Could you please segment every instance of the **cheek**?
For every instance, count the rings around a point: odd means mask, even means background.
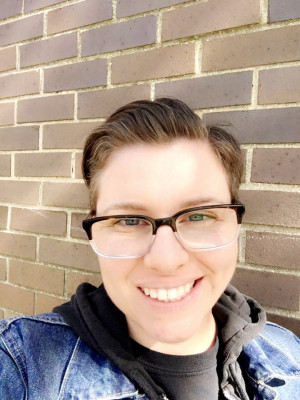
[[[225,248],[209,251],[198,254],[198,261],[204,264],[210,275],[217,279],[226,279],[227,283],[230,281],[235,270],[237,262],[238,252],[238,245],[237,243]]]
[[[122,296],[123,293],[126,293],[130,285],[130,275],[134,268],[134,264],[133,260],[123,260],[111,259],[99,258],[100,270],[103,282],[106,289],[110,297],[114,301],[113,297],[117,298]]]

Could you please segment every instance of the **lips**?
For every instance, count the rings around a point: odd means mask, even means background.
[[[191,290],[194,285],[195,281],[179,286],[175,288],[165,289],[167,288],[152,289],[154,288],[141,288],[142,292],[147,296],[157,300],[165,302],[176,301],[180,300],[188,294]]]

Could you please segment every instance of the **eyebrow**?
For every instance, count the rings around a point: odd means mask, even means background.
[[[102,211],[101,214],[104,215],[116,212],[115,210],[120,210],[124,211],[140,213],[146,213],[150,211],[143,204],[131,202],[121,202],[117,203],[111,205]],[[210,205],[225,204],[226,202],[213,198],[198,198],[186,201],[181,204],[180,211],[186,208],[190,208],[205,205]]]
[[[228,203],[223,201],[225,200],[222,200],[214,198],[197,198],[195,199],[186,201],[182,203],[182,207],[185,208],[190,208],[199,206],[210,205],[226,204]]]
[[[120,209],[125,211],[136,212],[143,212],[147,211],[147,208],[141,204],[137,203],[133,203],[119,202],[121,203],[116,203],[111,205],[102,211],[102,214],[105,214],[110,213],[115,211],[113,210],[118,210]]]

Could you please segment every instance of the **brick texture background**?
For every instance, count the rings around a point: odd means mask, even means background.
[[[81,177],[79,168],[85,136],[110,113],[124,103],[141,98],[154,99],[160,96],[176,96],[188,103],[208,123],[227,124],[242,144],[246,166],[240,197],[248,207],[241,233],[238,269],[233,281],[241,291],[256,298],[264,305],[270,318],[300,334],[300,13],[299,0],[178,0],[0,0],[0,318],[26,313],[30,314],[48,311],[70,297],[80,282],[85,281],[98,285],[101,281],[97,261],[81,229],[81,221],[88,212],[88,194]]]

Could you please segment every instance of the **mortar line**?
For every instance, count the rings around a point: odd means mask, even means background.
[[[268,24],[268,0],[260,0],[260,20],[261,24]]]
[[[73,104],[74,108],[74,112],[73,119],[74,123],[78,122],[78,92],[75,92],[74,95],[74,100]]]
[[[117,20],[117,0],[112,0],[112,20],[115,21]]]
[[[10,228],[11,220],[11,216],[12,206],[9,206],[8,209],[7,220],[7,224],[6,228],[9,232]]]
[[[202,74],[202,62],[203,46],[203,42],[202,40],[198,40],[200,41],[196,42],[195,49],[195,77],[200,77]]]
[[[151,82],[150,87],[150,100],[154,101],[156,96],[156,89],[155,82]]]
[[[112,87],[113,86],[111,81],[112,79],[112,61],[110,57],[108,58],[107,59],[107,87],[108,89]]]
[[[11,152],[11,164],[10,162],[11,168],[11,177],[14,177],[15,179],[15,152]]]
[[[287,309],[282,309],[275,307],[264,305],[264,307],[265,311],[276,315],[279,316],[291,317],[294,318],[299,319],[299,324],[300,322],[300,311],[291,310]]]
[[[156,33],[156,44],[158,45],[162,43],[162,12],[158,12],[157,16]]]

